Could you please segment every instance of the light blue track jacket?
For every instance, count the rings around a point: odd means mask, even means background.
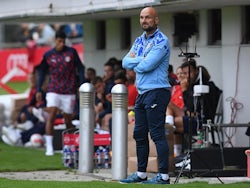
[[[122,63],[123,68],[127,69],[134,70],[136,74],[136,86],[140,95],[148,91],[153,90],[159,88],[164,88],[169,89],[170,85],[168,79],[168,71],[170,52],[170,47],[168,39],[158,28],[154,34],[150,35],[147,39],[145,31],[140,37],[138,37],[135,41],[132,47],[126,56],[123,58]],[[131,52],[135,52],[135,57],[130,57]]]

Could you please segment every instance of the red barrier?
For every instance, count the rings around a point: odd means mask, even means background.
[[[23,48],[19,48],[21,49],[8,49],[0,50],[0,58],[1,56],[0,63],[0,79],[13,69],[18,66],[22,67],[31,71],[31,69],[33,65],[28,63],[28,56],[27,49]],[[23,81],[27,80],[27,74],[26,74],[21,71],[19,73],[14,76],[11,80],[16,81]]]
[[[1,49],[0,52],[0,80],[9,72],[15,67],[20,67],[23,71],[18,72],[15,76],[11,78],[11,81],[26,81],[27,79],[27,75],[32,71],[34,66],[38,65],[41,61],[44,53],[50,49],[52,48],[49,46],[38,46],[32,49],[28,48],[21,48],[5,49]],[[84,49],[83,44],[75,44],[71,46],[74,47],[77,51],[83,63],[84,55]]]
[[[109,134],[94,134],[94,146],[107,146],[111,145],[111,135]],[[79,146],[79,134],[77,133],[71,133],[67,132],[63,134],[63,145],[70,145]]]
[[[33,67],[39,64],[40,64],[41,60],[42,60],[43,54],[51,48],[50,46],[38,47],[32,46],[32,48],[24,48],[4,49],[0,50],[0,88],[4,89],[6,91],[11,94],[16,94],[17,92],[13,89],[7,86],[6,84],[6,80],[9,81],[27,81],[28,74],[33,71]],[[83,52],[84,48],[82,44],[76,44],[71,47],[74,47],[77,51],[79,56],[83,63],[84,54]],[[21,71],[17,71],[14,75],[13,71],[16,67]],[[2,78],[6,76],[7,74],[7,79],[2,80]],[[11,73],[12,70],[12,75]]]
[[[94,146],[107,146],[111,145],[111,135],[109,134],[94,134]]]

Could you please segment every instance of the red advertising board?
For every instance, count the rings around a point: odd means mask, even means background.
[[[94,134],[94,146],[106,146],[111,145],[111,135],[109,134]],[[79,134],[77,133],[78,134],[70,133],[66,133],[64,134],[63,135],[63,145],[70,145],[79,146]]]
[[[16,67],[18,67],[22,69],[23,70],[18,71],[11,79],[11,81],[26,81],[27,79],[27,74],[32,71],[34,66],[39,64],[40,63],[44,53],[52,47],[48,46],[36,46],[38,47],[30,48],[23,48],[5,49],[1,49],[0,52],[0,80],[12,70]],[[84,52],[83,54],[84,49],[83,44],[75,44],[71,47],[74,47],[77,51],[83,63],[84,56]]]

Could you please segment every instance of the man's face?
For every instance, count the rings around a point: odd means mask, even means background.
[[[55,48],[57,51],[61,51],[65,45],[65,39],[61,38],[56,38],[55,41]]]
[[[97,82],[94,86],[97,93],[104,93],[105,89],[105,84],[102,82]]]
[[[154,31],[156,29],[158,22],[158,18],[155,14],[155,13],[154,9],[149,8],[145,8],[141,11],[140,16],[140,24],[143,30],[150,33]]]
[[[91,80],[94,79],[95,75],[95,73],[93,71],[89,70],[87,70],[86,75],[87,78]]]
[[[110,79],[114,74],[114,72],[111,66],[104,66],[104,75],[106,79]]]

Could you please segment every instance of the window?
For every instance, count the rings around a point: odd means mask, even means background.
[[[17,24],[5,24],[7,25],[3,25],[2,24],[4,33],[2,33],[3,37],[3,41],[7,43],[10,42],[18,42],[20,41],[19,34],[20,36],[19,31],[20,33],[19,28],[21,27]]]
[[[221,10],[219,9],[212,9],[214,10],[209,10],[208,13],[208,45],[221,45]]]
[[[242,43],[245,44],[250,44],[250,6],[245,6],[243,9],[243,22],[242,26],[243,24],[242,33]]]
[[[98,50],[102,50],[106,48],[106,25],[105,21],[97,21],[96,26],[96,46]]]
[[[178,46],[185,42],[188,42],[188,38],[189,38],[193,35],[197,34],[198,32],[198,15],[195,11],[194,13],[178,13],[174,15],[174,46]]]
[[[125,18],[121,19],[121,30],[120,28],[121,34],[121,49],[128,49],[131,45],[131,23],[130,18]]]

